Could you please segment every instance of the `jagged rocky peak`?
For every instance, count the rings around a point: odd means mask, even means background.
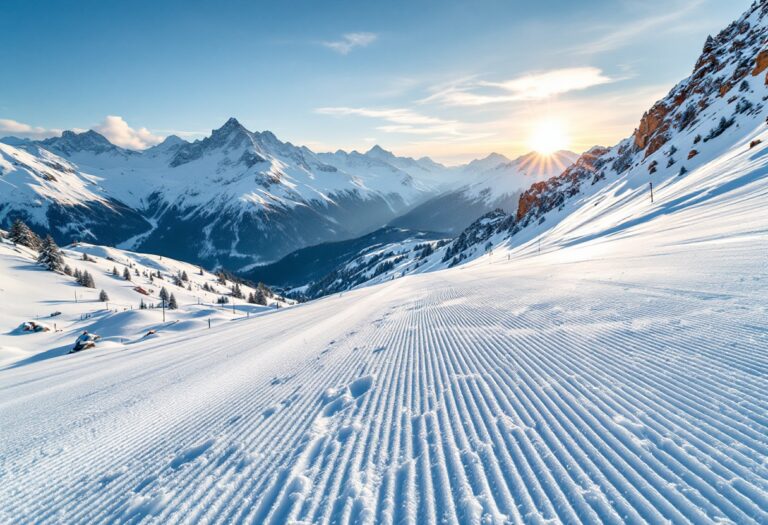
[[[390,159],[396,157],[393,153],[383,148],[377,144],[370,148],[364,155],[374,158],[381,159]]]
[[[46,149],[68,156],[80,152],[86,151],[98,154],[113,151],[121,149],[111,143],[107,138],[95,131],[89,130],[81,133],[77,133],[73,131],[68,130],[63,132],[60,137],[53,137],[36,142]]]
[[[176,153],[170,163],[170,167],[176,167],[193,161],[202,157],[207,153],[217,150],[229,151],[242,148],[244,145],[253,144],[253,134],[249,131],[235,118],[231,116],[220,128],[212,130],[210,136],[192,143],[183,144]]]
[[[679,84],[663,99],[659,101],[644,114],[632,137],[635,149],[644,151],[644,159],[663,147],[675,131],[681,131],[696,124],[698,116],[720,98],[726,98],[729,104],[742,98],[740,94],[754,88],[754,83],[768,84],[768,74],[762,75],[768,67],[768,51],[765,47],[768,33],[768,1],[755,2],[740,19],[735,21],[714,37],[708,36],[691,75]]]

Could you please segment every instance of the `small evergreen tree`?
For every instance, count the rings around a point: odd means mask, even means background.
[[[174,294],[172,292],[170,295],[168,307],[169,309],[174,310],[178,308],[178,305]]]
[[[190,280],[189,279],[188,275],[186,271],[183,271],[181,274],[181,280],[186,282]]]
[[[41,244],[37,261],[51,271],[60,271],[63,267],[63,258],[59,249],[52,237],[48,234]]]
[[[119,276],[119,274],[118,270],[116,266],[113,266],[112,273],[113,276]]]
[[[22,245],[37,250],[40,248],[42,242],[38,236],[20,219],[16,219],[13,223],[9,231],[8,236],[9,239],[16,244]]]
[[[247,301],[250,304],[256,304],[256,300],[254,295],[252,291],[248,294]]]
[[[109,297],[106,291],[102,289],[100,292],[99,297],[99,301],[104,302],[105,302],[109,301]]]
[[[78,283],[82,286],[91,288],[95,288],[95,282],[91,274],[87,270],[80,273],[78,279]]]
[[[126,268],[124,268],[123,275],[124,280],[129,281],[131,281],[131,275],[129,270],[126,266]]]
[[[231,289],[232,291],[232,295],[233,297],[242,299],[243,298],[243,294],[240,286],[239,283],[234,283]]]
[[[147,309],[147,305],[146,304],[143,300],[143,298],[141,298],[139,308],[142,309]]]
[[[257,286],[258,289],[262,290],[262,291],[266,297],[271,297],[274,295],[270,288],[265,285],[264,283],[260,282],[259,282]]]
[[[67,276],[72,276],[73,274],[72,268],[67,264],[66,263],[63,269],[64,274],[69,275]]]
[[[169,294],[166,288],[162,287],[159,293],[159,296],[162,301],[167,302],[169,299]]]
[[[265,293],[263,288],[259,287],[257,287],[257,288],[254,295],[254,303],[259,305],[266,306],[267,304],[267,297]]]

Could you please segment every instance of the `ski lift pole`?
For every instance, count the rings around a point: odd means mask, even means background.
[[[650,192],[651,203],[655,202],[654,201],[653,194],[653,186],[652,182],[649,182]]]

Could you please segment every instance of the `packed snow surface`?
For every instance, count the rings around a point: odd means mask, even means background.
[[[711,173],[660,186],[654,205],[640,192],[612,184],[543,236],[540,253],[537,240],[498,246],[490,253],[453,269],[415,275],[163,341],[158,339],[117,348],[99,348],[0,371],[0,521],[18,523],[64,522],[409,523],[599,522],[614,523],[767,523],[768,517],[768,180],[764,157],[743,147],[731,163],[710,166]]]

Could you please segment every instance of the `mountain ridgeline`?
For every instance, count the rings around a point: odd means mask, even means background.
[[[60,136],[39,141],[11,138],[0,140],[0,176],[5,190],[0,198],[0,226],[8,226],[18,217],[64,244],[79,240],[167,255],[209,267],[224,267],[237,271],[275,261],[296,250],[326,242],[335,242],[364,236],[392,222],[395,227],[455,234],[480,214],[500,206],[513,212],[519,191],[564,169],[577,155],[565,151],[557,155],[557,164],[531,163],[529,155],[513,161],[497,153],[464,166],[446,167],[427,158],[416,159],[399,157],[377,146],[366,152],[316,153],[307,148],[280,141],[271,131],[251,132],[233,117],[205,138],[191,143],[172,135],[160,144],[140,152],[116,146],[94,130],[81,133],[66,131]]]

